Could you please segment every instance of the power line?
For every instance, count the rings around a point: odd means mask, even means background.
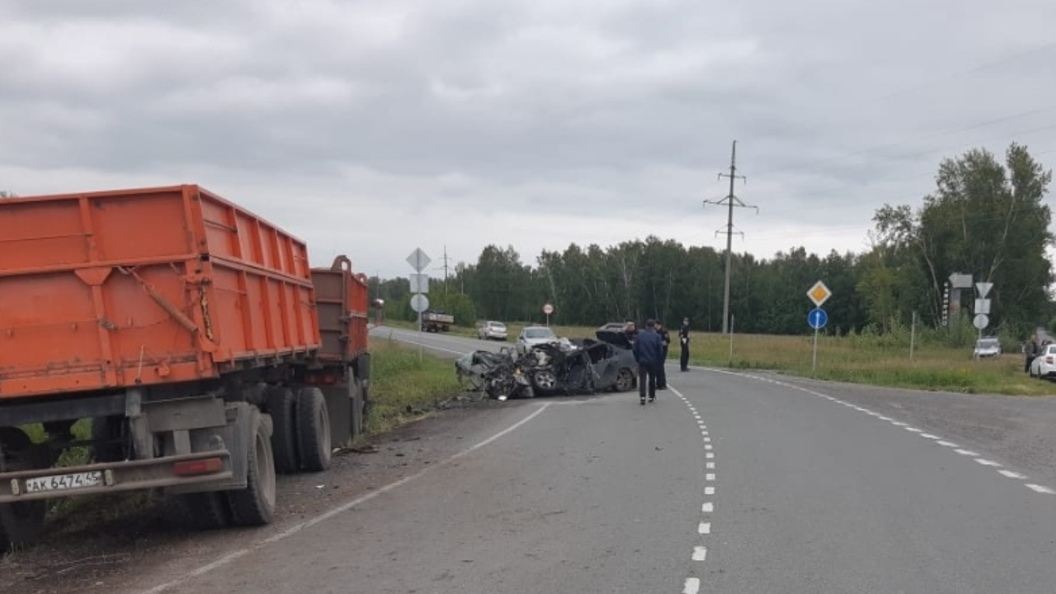
[[[717,231],[716,235],[725,233],[727,236],[724,298],[724,306],[722,326],[722,334],[728,334],[730,286],[732,259],[732,237],[734,233],[733,217],[734,207],[747,208],[755,208],[758,213],[758,207],[747,205],[735,196],[734,192],[736,179],[741,178],[746,184],[746,177],[742,175],[737,175],[736,158],[736,139],[732,145],[730,169],[728,174],[722,173],[718,174],[719,179],[726,177],[730,180],[729,194],[725,199],[718,201],[703,201],[704,205],[711,204],[728,206],[728,219],[725,231]]]
[[[1043,51],[1051,48],[1056,47],[1056,41],[1052,41],[1034,47],[1024,51],[962,69],[949,72],[944,75],[934,77],[926,82],[912,85],[885,95],[878,96],[862,102],[862,106],[869,106],[884,102],[896,97],[912,93],[944,81],[955,79],[965,75],[981,71]],[[806,129],[816,129],[819,124],[827,123],[832,121],[831,114],[826,115],[806,125]]]
[[[1056,104],[1046,106],[982,121],[956,128],[952,128],[919,136],[912,137],[896,142],[870,146],[846,152],[831,156],[777,168],[768,171],[769,174],[815,166],[828,163],[885,149],[897,148],[913,142],[952,135],[988,126],[1050,111],[1056,110]],[[1050,129],[1052,126],[1018,132],[1016,135],[1030,132]]]

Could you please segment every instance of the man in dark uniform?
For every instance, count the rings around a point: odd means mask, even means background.
[[[657,390],[666,390],[666,369],[665,365],[668,357],[669,347],[671,340],[669,333],[666,329],[661,321],[656,321],[656,331],[661,339],[663,350],[663,362],[657,370]]]
[[[689,343],[690,339],[689,334],[689,317],[683,319],[682,324],[679,330],[679,335],[681,352],[680,355],[680,370],[684,372],[688,371],[689,353]]]
[[[633,351],[635,359],[638,364],[640,404],[645,405],[647,394],[649,402],[654,402],[656,395],[656,369],[663,364],[662,359],[663,347],[660,337],[655,331],[655,324],[654,320],[648,320],[644,331],[639,334],[634,342]]]

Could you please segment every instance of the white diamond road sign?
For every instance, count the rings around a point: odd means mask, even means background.
[[[428,266],[431,260],[420,248],[416,248],[415,251],[410,254],[406,260],[416,272],[420,272]]]
[[[430,278],[428,274],[409,274],[410,287],[411,293],[429,293],[429,282]]]
[[[978,290],[980,298],[986,298],[994,283],[988,282],[976,282],[976,289]]]

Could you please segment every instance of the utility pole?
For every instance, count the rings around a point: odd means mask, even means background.
[[[444,292],[446,296],[448,290],[449,268],[449,259],[446,247],[446,243],[444,246],[443,264],[442,268],[444,272]]]
[[[743,236],[743,232],[735,231],[733,223],[734,207],[749,208],[755,208],[758,215],[758,207],[747,205],[735,196],[734,192],[736,179],[740,178],[746,184],[746,176],[736,174],[736,140],[733,141],[729,173],[719,173],[718,178],[728,177],[730,181],[728,197],[718,201],[704,201],[704,205],[711,204],[728,206],[728,219],[725,230],[716,231],[716,235],[723,234],[727,235],[724,296],[722,328],[722,334],[728,334],[730,317],[729,308],[732,259],[732,236],[736,233]]]

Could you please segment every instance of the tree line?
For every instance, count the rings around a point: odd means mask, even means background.
[[[1053,243],[1050,207],[1044,203],[1052,175],[1023,146],[1012,143],[1002,159],[982,148],[940,162],[934,190],[916,204],[886,204],[874,213],[870,248],[862,253],[813,254],[798,246],[765,259],[746,254],[732,255],[730,312],[735,333],[799,334],[807,331],[806,314],[811,306],[804,293],[819,279],[824,281],[834,295],[824,306],[830,316],[827,331],[841,333],[869,331],[888,333],[907,326],[915,314],[917,323],[939,329],[943,324],[946,279],[953,273],[973,274],[974,280],[992,282],[990,327],[1021,335],[1052,321],[1054,311],[1048,288],[1055,278],[1046,251]],[[672,325],[689,316],[695,329],[718,332],[722,326],[725,256],[719,251],[650,236],[607,247],[572,244],[560,251],[545,251],[528,264],[512,246],[486,245],[475,263],[458,265],[452,276],[435,284],[429,298],[435,306],[453,312],[460,324],[472,325],[477,319],[541,322],[544,302],[554,304],[552,323],[566,325],[599,325],[607,322],[656,318]],[[371,279],[372,295],[388,300],[387,315],[412,319],[408,279]],[[972,314],[973,292],[964,291],[961,318]]]

